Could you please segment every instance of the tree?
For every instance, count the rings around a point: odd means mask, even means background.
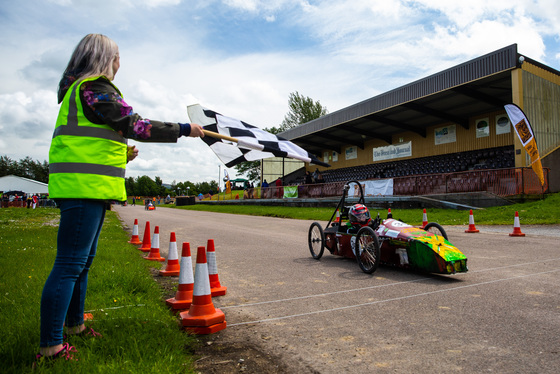
[[[256,160],[254,161],[249,161],[243,162],[234,166],[234,167],[239,175],[245,175],[248,180],[252,181],[256,181],[260,179],[260,170],[261,160]]]
[[[328,114],[327,108],[322,106],[319,101],[315,102],[312,98],[302,96],[297,91],[290,94],[288,102],[289,107],[289,111],[285,116],[282,124],[278,127],[265,128],[264,130],[273,134],[277,134]],[[238,174],[246,175],[247,179],[254,181],[260,180],[261,160],[251,161],[243,162],[234,166]]]
[[[16,175],[17,171],[17,163],[13,160],[7,156],[0,156],[0,176],[15,175]]]
[[[133,177],[129,177],[125,179],[125,185],[126,191],[128,196],[136,196],[140,195],[136,192],[136,186]]]
[[[47,161],[43,161],[43,163],[33,160],[29,157],[22,159],[18,162],[13,160],[6,156],[0,156],[0,176],[12,175],[27,178],[45,183],[48,183],[49,165]]]
[[[315,102],[312,98],[301,95],[297,91],[290,94],[288,102],[289,106],[289,111],[286,115],[280,127],[280,132],[282,132],[313,120],[325,115],[328,113],[327,108],[322,106],[319,101]]]

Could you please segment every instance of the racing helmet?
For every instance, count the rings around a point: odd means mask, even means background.
[[[350,209],[348,213],[349,221],[353,224],[359,224],[363,226],[367,225],[370,222],[371,218],[368,208],[362,204],[354,204]]]

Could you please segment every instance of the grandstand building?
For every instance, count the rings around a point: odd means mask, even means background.
[[[296,167],[291,161],[288,168],[279,159],[263,160],[262,177],[270,182],[282,176],[285,184],[303,184],[305,171],[321,171],[325,184],[354,180],[392,180],[394,195],[427,195],[432,194],[481,191],[502,196],[539,194],[560,191],[560,72],[517,52],[518,45],[514,44],[329,114],[279,134],[317,155],[332,166],[328,168],[300,164]],[[513,102],[524,110],[532,126],[544,169],[545,183],[543,188],[530,166],[531,161],[516,134],[503,106]]]

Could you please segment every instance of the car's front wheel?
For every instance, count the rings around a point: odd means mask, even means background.
[[[380,247],[378,238],[374,231],[371,227],[366,226],[361,228],[358,232],[356,238],[356,258],[359,266],[363,272],[370,274],[376,271],[379,265],[380,259]]]

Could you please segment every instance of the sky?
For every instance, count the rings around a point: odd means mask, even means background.
[[[432,74],[515,43],[520,53],[560,71],[560,7],[556,0],[288,0],[19,0],[2,2],[0,16],[0,154],[16,161],[29,157],[39,162],[48,161],[48,150],[59,108],[56,93],[59,80],[76,45],[88,33],[100,33],[108,36],[119,45],[121,67],[114,81],[136,113],[144,118],[172,122],[189,122],[186,106],[197,104],[261,128],[279,126],[289,110],[288,101],[290,93],[296,92],[320,102],[331,113]],[[159,177],[166,183],[190,181],[194,183],[222,179],[225,167],[204,142],[194,138],[180,138],[177,143],[167,144],[128,142],[139,149],[139,157],[127,165],[127,177]],[[227,169],[231,178],[236,176],[235,169]]]

